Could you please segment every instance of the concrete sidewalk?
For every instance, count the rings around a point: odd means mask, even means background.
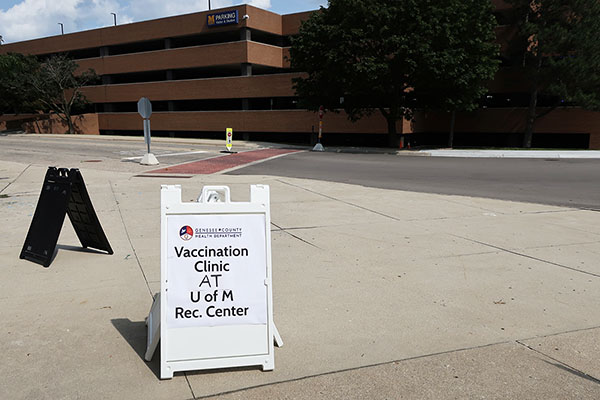
[[[18,258],[38,198],[46,167],[0,161],[0,221],[4,239],[0,245],[0,318],[2,322],[0,399],[188,399],[214,396],[226,399],[415,399],[465,398],[600,399],[600,216],[599,212],[496,200],[395,191],[309,180],[255,176],[208,175],[186,179],[136,177],[133,173],[82,168],[90,196],[115,254],[111,256],[82,250],[69,222],[65,222],[56,257],[49,269]],[[147,339],[144,321],[159,285],[160,184],[182,184],[185,201],[195,199],[204,184],[225,184],[231,186],[233,201],[249,200],[249,184],[263,183],[271,186],[275,321],[286,346],[275,349],[276,371],[266,373],[254,368],[178,373],[172,380],[160,381],[158,353],[150,364],[142,360]]]
[[[455,157],[478,158],[531,158],[554,159],[600,159],[600,150],[487,150],[465,149],[438,149],[436,150],[420,150],[415,152],[416,155],[432,156],[437,157]]]

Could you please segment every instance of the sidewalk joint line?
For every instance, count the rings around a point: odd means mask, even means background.
[[[504,215],[508,215],[503,212],[498,211],[493,209],[486,208],[478,205],[468,204],[467,204],[463,202],[457,201],[451,198],[444,198],[443,200],[450,203],[460,205],[458,206],[473,208],[477,209],[496,214]],[[465,196],[461,196],[462,199]],[[449,197],[448,195],[445,196]]]
[[[284,232],[293,237],[307,244],[320,250],[324,250],[323,249],[312,243],[308,241],[303,239],[300,237],[289,232],[288,232],[286,228],[283,228],[272,222],[270,223],[279,229],[277,230]]]
[[[600,384],[600,380],[570,365],[551,356],[528,345],[517,340],[516,343],[532,351],[550,359],[554,361],[563,366],[570,371],[566,371],[572,373],[582,378],[587,379],[595,383]]]
[[[279,179],[276,179],[277,181],[290,186],[296,187],[314,194],[336,201],[370,212],[396,221],[405,221],[398,218],[376,211],[356,204],[343,200],[330,196],[308,189]]]
[[[1,193],[5,190],[11,185],[19,179],[32,164],[28,164],[19,174],[16,178],[7,184],[0,192]]]
[[[193,397],[191,398],[194,400],[198,399],[197,398],[194,393],[193,389],[189,380],[187,372],[184,372],[184,376],[190,390]]]
[[[556,245],[548,245],[534,246],[521,248],[524,250],[529,250],[546,249],[556,247],[567,247],[576,246],[587,245],[596,244],[600,243],[600,240],[596,240],[592,241],[580,242],[566,244]],[[586,233],[590,233],[592,232],[580,231]]]
[[[320,373],[279,381],[256,385],[238,389],[205,395],[195,398],[198,400],[232,394],[265,387],[288,383],[296,382],[319,377],[360,370],[375,367],[395,364],[408,361],[416,360],[443,355],[466,351],[481,349],[498,345],[515,343],[513,339],[508,341],[504,341],[471,347],[461,348],[433,353],[416,356],[400,359],[365,365]]]
[[[316,226],[296,227],[288,227],[286,228],[280,227],[273,223],[273,225],[279,228],[275,231],[279,231],[298,230],[302,230],[319,229],[324,228],[339,227],[339,225],[328,225]]]
[[[600,278],[600,274],[596,274],[591,272],[586,271],[553,262],[525,254],[514,251],[497,246],[465,237],[453,234],[449,234],[452,236],[466,240],[496,249],[519,256],[559,267],[595,277]]]
[[[131,240],[127,227],[124,221],[123,216],[115,191],[114,192],[112,181],[109,180],[108,182],[115,201],[124,230],[128,241],[130,245],[135,258],[139,268],[141,272],[151,297],[153,298],[152,291],[149,284],[145,273],[141,265],[139,258]]]
[[[547,338],[561,335],[573,333],[583,332],[591,330],[600,329],[600,326],[594,326],[592,327],[583,328],[572,330],[570,330],[554,333],[543,335],[534,336],[521,339],[518,339],[518,341],[525,341],[544,338]]]

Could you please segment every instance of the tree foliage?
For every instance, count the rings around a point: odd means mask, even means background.
[[[513,7],[514,16],[519,32],[512,46],[522,56],[522,63],[530,83],[530,101],[523,146],[531,148],[532,136],[536,120],[562,105],[576,105],[587,109],[596,110],[600,109],[600,1],[593,0],[507,0]],[[554,97],[556,102],[541,113],[536,112],[538,96],[543,94]]]
[[[9,53],[5,54],[0,54],[0,115],[9,113],[14,114],[33,112],[40,109],[41,106],[36,92],[30,84],[30,78],[36,74],[39,68],[39,64],[36,58],[32,56],[27,56],[16,53]]]
[[[69,133],[75,133],[72,117],[74,111],[85,106],[87,102],[80,89],[84,86],[95,81],[97,77],[93,70],[77,73],[78,66],[74,61],[63,55],[52,56],[41,64],[35,57],[12,53],[0,55],[0,113],[49,112],[57,115],[61,121],[66,124]]]
[[[31,84],[37,92],[40,101],[46,109],[55,114],[68,126],[68,133],[75,133],[75,129],[72,121],[72,114],[74,109],[83,107],[88,103],[81,91],[82,87],[97,80],[97,76],[93,70],[89,70],[78,74],[76,72],[78,65],[76,62],[64,55],[57,55],[46,60],[42,65],[37,74],[32,77]]]
[[[329,111],[344,110],[353,121],[379,110],[387,120],[390,146],[396,142],[396,122],[404,118],[411,118],[416,108],[432,108],[448,110],[467,110],[475,107],[475,101],[486,91],[482,82],[492,78],[497,68],[497,45],[493,44],[495,22],[490,1],[484,0],[330,0],[328,7],[314,13],[302,25],[298,35],[293,38],[290,52],[292,68],[307,74],[294,80],[295,88],[303,106],[315,112],[321,104]]]

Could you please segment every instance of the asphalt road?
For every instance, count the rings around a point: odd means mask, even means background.
[[[69,135],[42,135],[0,134],[0,159],[7,161],[21,162],[42,165],[75,168],[87,168],[92,167],[96,169],[138,172],[157,168],[153,166],[140,166],[139,162],[147,150],[143,137],[116,137]],[[187,140],[164,138],[152,138],[151,152],[158,158],[161,166],[168,166],[218,156],[224,148],[224,142],[212,140]],[[249,150],[257,146],[245,146],[238,144],[239,150]]]
[[[359,154],[306,152],[294,154],[230,172],[237,175],[271,175],[315,179],[389,189],[434,193],[472,196],[600,210],[600,160],[573,160],[456,158],[401,156],[381,154]]]
[[[301,152],[242,168],[229,173],[237,175],[271,175],[315,179],[389,189],[482,197],[600,210],[600,160],[489,159],[404,156],[388,154],[357,154],[326,152]],[[0,159],[7,161],[24,162],[40,165],[70,167],[89,168],[140,173],[157,167],[140,166],[139,162],[146,149],[142,138],[114,138],[100,137],[28,135],[5,135],[0,135]],[[219,141],[185,140],[153,140],[152,151],[158,158],[162,167],[219,156],[224,144]],[[236,151],[252,150],[257,145],[237,143]]]

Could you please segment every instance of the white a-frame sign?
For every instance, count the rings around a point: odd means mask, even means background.
[[[161,292],[155,298],[148,320],[148,345],[145,359],[150,361],[160,339],[161,365],[161,379],[172,378],[174,372],[181,371],[259,365],[265,370],[274,370],[274,340],[280,347],[282,343],[273,321],[269,186],[265,185],[251,185],[251,202],[231,202],[229,186],[205,186],[197,202],[181,202],[181,185],[163,185],[161,189]]]

